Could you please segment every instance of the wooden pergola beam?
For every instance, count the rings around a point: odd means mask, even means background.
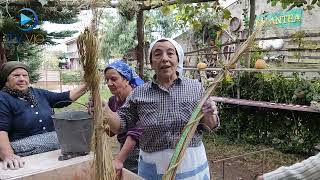
[[[210,2],[219,1],[217,0],[170,0],[163,2],[157,4],[145,5],[146,0],[136,0],[139,4],[140,8],[140,10],[149,10],[158,8],[165,5],[171,5],[180,3],[180,4],[201,3],[206,2]],[[44,6],[51,7],[59,6],[68,7],[76,7],[80,9],[90,9],[91,7],[91,0],[48,0],[48,3]],[[5,1],[0,1],[0,6],[7,6],[5,5],[13,6],[17,5],[21,6],[22,5],[36,5],[41,3],[37,0],[9,0]],[[116,8],[117,6],[117,1],[100,1],[98,0],[95,6],[99,8]]]
[[[246,68],[238,68],[234,69],[228,69],[228,71],[246,72],[311,72],[320,73],[320,69],[316,68],[311,69],[309,68],[294,68],[296,69],[290,68],[280,68],[264,69]],[[210,68],[206,68],[202,71],[217,71],[217,72],[222,70],[222,68],[214,68],[208,67]],[[196,71],[200,70],[196,67],[192,67],[188,66],[190,67],[184,67],[184,70]]]
[[[144,61],[144,34],[143,29],[144,25],[143,20],[143,15],[144,11],[158,8],[162,6],[168,5],[179,4],[202,3],[207,2],[215,2],[219,0],[173,0],[161,1],[161,3],[153,4],[148,4],[149,0],[136,0],[137,4],[138,2],[139,9],[137,12],[137,37],[138,41],[137,54],[137,62],[140,76],[143,77]],[[50,7],[59,7],[57,6],[66,7],[71,7],[83,10],[86,9],[91,9],[92,4],[91,0],[49,0],[45,6]],[[0,2],[0,6],[15,5],[22,5],[26,4],[31,5],[40,5],[39,0],[8,0],[5,2]],[[93,8],[116,8],[118,5],[118,1],[96,0]]]
[[[243,99],[228,98],[222,97],[212,96],[212,97],[215,102],[219,102],[229,104],[246,106],[250,106],[263,108],[267,108],[280,109],[294,111],[300,111],[307,112],[320,113],[320,111],[315,110],[315,109],[310,106],[294,104],[277,103],[262,101],[247,100]]]
[[[197,3],[212,2],[217,1],[219,0],[168,0],[168,1],[153,5],[147,6],[142,6],[141,8],[142,10],[146,10],[155,9],[165,5],[183,4]]]

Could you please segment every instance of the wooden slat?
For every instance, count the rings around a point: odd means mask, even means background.
[[[247,106],[251,106],[267,108],[280,109],[298,111],[309,112],[320,113],[320,111],[318,111],[314,109],[309,106],[305,106],[292,104],[276,103],[261,101],[256,101],[240,99],[231,98],[219,97],[214,96],[213,99],[214,101],[219,102],[230,104],[241,105]]]
[[[293,68],[282,68],[264,69],[246,68],[241,68],[237,69],[229,69],[229,71],[238,71],[255,72],[320,72],[320,69],[315,69]],[[222,69],[220,68],[207,68],[202,71],[219,71]],[[184,70],[191,70],[198,71],[199,69],[195,67],[184,67]]]

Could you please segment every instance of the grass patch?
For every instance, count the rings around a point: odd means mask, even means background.
[[[230,167],[225,169],[225,173],[227,173],[230,178],[245,177],[250,178],[257,174],[261,172],[268,172],[278,168],[278,167],[291,165],[304,159],[308,157],[304,155],[294,154],[286,154],[279,151],[275,149],[268,150],[264,152],[253,153],[254,152],[272,148],[264,145],[253,145],[245,143],[233,141],[221,135],[211,134],[204,134],[204,142],[206,149],[207,156],[210,163],[210,169],[213,170],[213,175],[221,177],[221,167],[222,159],[231,158],[226,160],[225,163]]]

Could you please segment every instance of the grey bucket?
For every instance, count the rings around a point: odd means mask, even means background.
[[[69,154],[80,153],[86,153],[90,152],[91,140],[93,127],[92,123],[92,119],[88,112],[80,111],[67,111],[65,112],[56,112],[52,117],[57,134],[60,145],[61,151],[63,155]]]

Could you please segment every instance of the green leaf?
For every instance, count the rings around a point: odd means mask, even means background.
[[[162,13],[166,16],[170,15],[171,11],[170,7],[168,6],[162,6],[160,10],[161,10]]]
[[[312,5],[307,5],[306,9],[307,7],[307,10],[311,10],[315,7]]]
[[[225,9],[223,11],[223,18],[226,19],[230,19],[231,17],[231,12],[229,10]]]
[[[219,25],[222,30],[227,30],[229,27],[229,25],[224,23]]]
[[[190,13],[194,11],[194,8],[189,5],[185,7],[185,11],[186,13]]]
[[[203,7],[204,9],[208,9],[209,7],[209,3],[204,3]]]
[[[193,20],[192,23],[192,27],[196,30],[201,30],[202,28],[202,23],[201,22],[197,20]]]

